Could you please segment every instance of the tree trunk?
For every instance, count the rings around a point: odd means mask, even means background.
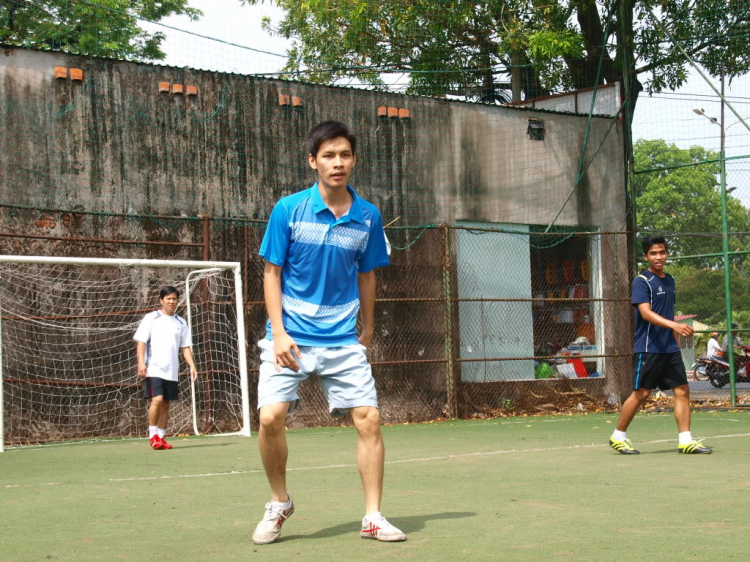
[[[495,103],[495,88],[492,67],[492,56],[488,47],[483,46],[480,59],[484,69],[482,73],[482,85],[480,97],[480,101],[487,103]]]
[[[520,64],[521,57],[519,52],[513,51],[510,56],[511,64],[511,80],[512,102],[516,103],[521,101],[522,74]]]

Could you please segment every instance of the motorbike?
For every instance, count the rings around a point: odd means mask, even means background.
[[[729,383],[729,366],[728,362],[721,359],[702,357],[698,357],[693,365],[693,370],[699,380],[709,380],[710,384],[716,388],[721,388]],[[750,383],[750,344],[742,347],[743,354],[735,354],[735,366],[736,372],[735,379],[736,383]]]

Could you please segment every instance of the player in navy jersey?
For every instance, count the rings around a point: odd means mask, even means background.
[[[265,507],[265,515],[252,534],[255,544],[270,544],[279,538],[282,524],[295,510],[286,485],[287,444],[284,431],[286,415],[299,405],[298,385],[311,374],[317,374],[327,398],[331,414],[337,416],[350,413],[358,435],[357,463],[364,487],[365,511],[360,537],[383,541],[404,541],[407,536],[386,520],[380,512],[383,481],[384,450],[375,385],[365,351],[372,340],[375,296],[375,268],[388,265],[389,260],[381,217],[376,207],[361,198],[347,182],[356,162],[356,136],[346,124],[330,120],[315,127],[308,136],[308,164],[317,172],[318,180],[312,187],[281,199],[272,212],[259,254],[265,260],[264,291],[269,319],[265,338],[258,342],[261,352],[258,398],[260,428],[258,441],[264,466],[272,492],[272,499]],[[362,323],[361,333],[357,335],[356,324],[358,313]]]
[[[674,414],[678,428],[678,452],[685,454],[711,453],[712,450],[693,438],[690,429],[691,413],[689,401],[689,389],[686,373],[678,343],[679,336],[690,337],[693,333],[692,326],[674,322],[675,290],[674,278],[663,270],[668,256],[667,244],[663,236],[651,235],[642,241],[643,255],[649,266],[633,280],[631,304],[635,307],[635,334],[633,372],[634,390],[622,407],[616,428],[609,442],[612,448],[623,454],[639,454],[626,435],[627,428],[640,407],[654,389],[672,390],[674,397]]]

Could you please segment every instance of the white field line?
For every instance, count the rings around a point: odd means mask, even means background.
[[[588,445],[576,445],[555,447],[524,449],[511,449],[503,450],[423,457],[390,461],[386,461],[385,465],[391,465],[420,462],[427,462],[484,456],[490,456],[520,453],[542,452],[609,447],[609,444],[590,444]],[[180,475],[169,475],[150,477],[137,477],[114,479],[110,479],[111,482],[139,481],[224,476],[263,473],[261,469],[256,470]],[[341,468],[356,468],[357,464],[336,464],[329,465],[289,468],[286,471],[327,470]],[[750,433],[741,433],[739,434],[719,435],[704,438],[712,440],[716,439],[750,437]],[[639,444],[654,444],[674,442],[674,438],[639,442]]]

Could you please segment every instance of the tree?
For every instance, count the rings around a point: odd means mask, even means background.
[[[680,314],[697,315],[699,321],[717,329],[726,329],[726,318],[724,280],[724,275],[722,269],[696,267],[694,263],[681,261],[669,264],[668,270],[670,274],[674,276],[678,289],[677,294],[676,311]],[[750,328],[750,279],[742,268],[733,269],[730,273],[732,297],[733,320],[739,323],[744,330]]]
[[[377,86],[382,84],[380,72],[404,72],[410,74],[409,92],[433,95],[473,93],[485,102],[506,97],[510,84],[499,81],[512,67],[519,70],[526,99],[558,91],[594,86],[601,55],[603,83],[622,81],[624,69],[629,69],[633,78],[633,107],[643,84],[651,91],[678,87],[686,80],[686,59],[651,20],[648,11],[654,9],[689,53],[716,76],[723,61],[728,76],[735,76],[750,69],[746,46],[750,28],[750,2],[718,0],[614,0],[602,4],[592,0],[382,0],[274,0],[286,12],[283,21],[275,28],[267,21],[266,30],[294,40],[286,68],[290,75],[304,70],[306,79],[329,83],[343,77],[354,77]],[[246,0],[254,4],[264,0]]]
[[[0,43],[7,45],[59,50],[71,53],[116,58],[160,60],[166,56],[160,47],[165,35],[160,32],[150,33],[139,27],[139,19],[158,21],[167,16],[184,14],[195,20],[203,13],[188,6],[188,0],[50,0],[46,1],[26,0],[1,0],[0,5]]]
[[[718,176],[720,169],[717,154],[697,146],[685,150],[661,140],[638,140],[634,146],[636,216],[638,230],[642,232],[674,233],[679,235],[670,239],[670,253],[674,255],[691,255],[721,252],[722,244],[721,200],[719,190]],[[730,232],[747,232],[750,228],[750,212],[737,198],[727,195],[727,215]],[[695,260],[692,265],[704,267],[718,267],[723,260],[719,257]],[[731,262],[738,265],[744,261],[742,257],[734,257]],[[705,164],[690,166],[707,160],[714,160]],[[657,169],[643,174],[637,171]]]

